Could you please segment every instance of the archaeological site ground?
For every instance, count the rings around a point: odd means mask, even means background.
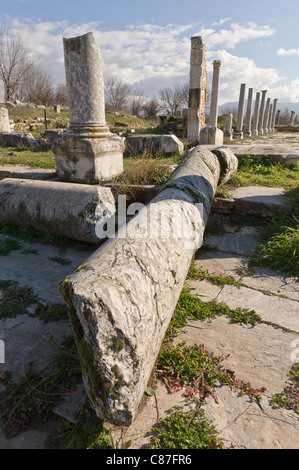
[[[214,60],[210,104],[207,108],[207,46],[203,37],[191,37],[189,105],[179,116],[138,117],[123,113],[106,112],[102,54],[93,33],[63,40],[69,107],[45,108],[2,103],[0,113],[0,449],[157,449],[299,449],[299,129],[293,112],[289,123],[280,123],[279,100],[264,90],[256,90],[253,84],[240,84],[238,112],[218,116],[222,61]]]

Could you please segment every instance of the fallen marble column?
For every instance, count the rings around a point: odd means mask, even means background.
[[[130,425],[135,418],[164,337],[186,277],[193,255],[202,244],[203,235],[221,172],[219,160],[212,152],[199,146],[190,151],[184,163],[175,171],[158,196],[118,231],[116,237],[108,240],[59,286],[60,293],[67,304],[76,342],[80,355],[84,384],[92,405],[98,416],[118,425]],[[226,156],[236,163],[236,157],[232,153]]]
[[[106,187],[49,181],[44,181],[24,179],[7,178],[0,181],[0,220],[13,225],[32,225],[35,229],[51,232],[75,240],[98,244],[100,242],[95,232],[97,224],[101,223],[107,215],[115,213],[115,200],[111,189]],[[101,211],[96,209],[101,206]]]

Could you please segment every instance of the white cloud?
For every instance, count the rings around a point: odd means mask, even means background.
[[[253,59],[235,56],[229,53],[226,49],[235,47],[238,43],[258,38],[266,37],[274,34],[274,30],[267,25],[259,26],[254,23],[247,23],[243,25],[234,22],[226,29],[203,27],[199,33],[195,32],[200,23],[181,25],[170,24],[162,26],[152,24],[130,25],[123,30],[113,31],[103,31],[101,23],[95,22],[76,24],[70,24],[66,21],[52,22],[37,22],[12,19],[10,25],[27,39],[39,60],[39,65],[52,73],[53,80],[57,83],[62,83],[65,79],[63,49],[63,37],[71,37],[83,34],[89,31],[93,31],[102,51],[105,76],[114,75],[132,85],[144,90],[148,96],[155,96],[160,89],[175,83],[187,83],[189,78],[190,56],[190,36],[201,35],[205,38],[208,49],[208,67],[211,72],[213,60],[218,59],[222,60],[220,103],[237,100],[241,83],[246,83],[250,86],[257,88],[274,86],[277,82],[283,78],[275,68],[263,68],[257,67]],[[230,20],[225,18],[218,22],[219,25]],[[209,72],[209,81],[213,78]],[[222,48],[217,51],[218,46]]]
[[[274,29],[267,25],[259,26],[255,23],[249,22],[244,25],[237,23],[233,23],[230,25],[230,29],[222,29],[218,31],[214,29],[208,29],[204,28],[199,31],[199,35],[203,35],[205,37],[206,41],[210,48],[218,46],[234,49],[236,45],[242,42],[263,37],[269,37],[275,33],[275,29]]]
[[[217,22],[212,23],[212,26],[220,26],[231,20],[231,19],[232,18],[229,17],[221,19]]]
[[[286,56],[299,55],[299,48],[297,49],[289,49],[287,50],[283,48],[281,48],[277,50],[277,55],[280,56]]]

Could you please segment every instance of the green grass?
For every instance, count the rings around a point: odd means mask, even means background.
[[[19,242],[8,238],[4,240],[0,240],[0,256],[6,256],[10,255],[11,251],[18,250],[22,249],[21,248],[21,246]]]
[[[249,257],[248,267],[258,266],[267,267],[273,270],[286,273],[297,278],[299,277],[299,220],[294,217],[282,217],[284,218],[270,220],[268,224],[261,229],[260,234],[261,245],[255,249]]]
[[[183,411],[183,407],[175,407],[165,419],[161,420],[153,431],[154,436],[151,440],[150,448],[155,449],[220,449],[224,448],[223,443],[217,437],[217,432],[215,428],[205,417],[203,410],[199,409]]]
[[[289,382],[284,388],[283,392],[279,394],[274,394],[271,398],[271,403],[274,407],[281,408],[286,408],[294,411],[299,414],[299,361],[293,365],[293,366],[289,374]]]
[[[219,316],[225,316],[236,323],[254,326],[255,324],[263,322],[261,318],[255,311],[239,308],[231,309],[224,303],[218,303],[214,300],[207,302],[200,300],[198,296],[192,294],[192,289],[185,287],[182,290],[173,315],[167,331],[165,342],[169,342],[169,339],[177,335],[180,328],[184,327],[187,323],[188,319],[198,320],[202,321],[211,320]]]
[[[37,303],[38,301],[37,297],[33,293],[32,289],[27,287],[19,287],[17,282],[9,281],[0,281],[1,300],[0,301],[0,320],[4,320],[8,318],[13,318],[19,315],[26,313],[26,308],[33,304]]]
[[[239,159],[239,164],[238,171],[235,177],[229,182],[228,186],[236,186],[259,185],[271,187],[272,186],[277,186],[292,189],[299,187],[299,166],[292,168],[276,162],[267,156],[261,157],[247,155]]]
[[[231,276],[226,276],[218,274],[213,274],[215,275],[209,274],[208,270],[204,271],[197,267],[195,263],[193,262],[192,262],[189,269],[187,276],[187,279],[200,280],[201,280],[205,279],[210,281],[214,284],[222,287],[226,285],[243,286],[244,284],[240,281],[236,280]]]
[[[4,148],[0,147],[0,165],[25,165],[31,168],[52,169],[56,169],[56,163],[54,155],[52,151],[44,148]]]

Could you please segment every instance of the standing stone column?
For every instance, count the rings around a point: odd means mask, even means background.
[[[265,106],[266,94],[268,90],[262,90],[262,96],[260,109],[259,116],[258,132],[259,134],[263,134],[263,124],[264,120]]]
[[[82,36],[68,39],[63,38],[67,91],[68,89],[69,112],[70,118],[69,129],[52,145],[56,160],[57,172],[59,180],[91,184],[97,184],[120,174],[123,170],[123,157],[124,143],[120,137],[110,132],[106,124],[105,113],[103,70],[101,52],[92,32],[90,32]]]
[[[211,96],[210,117],[210,126],[213,127],[217,127],[218,119],[218,103],[219,93],[220,77],[220,73],[221,61],[217,60],[216,59],[213,63],[213,74],[212,91]]]
[[[267,125],[267,129],[270,134],[272,131],[271,125],[273,114],[273,104],[271,104],[269,109],[269,113]]]
[[[225,123],[225,127],[224,138],[227,140],[232,140],[232,128],[233,118],[233,114],[229,114],[226,116]]]
[[[271,98],[268,98],[266,104],[265,113],[264,111],[263,128],[263,133],[267,133],[272,131],[268,129],[269,120],[270,114],[270,110]]]
[[[296,115],[295,111],[291,111],[291,118],[290,125],[293,126],[294,126],[295,116]]]
[[[249,88],[248,93],[248,98],[246,116],[245,123],[244,136],[249,137],[251,136],[251,129],[252,117],[252,113],[253,93],[253,88]]]
[[[234,135],[234,139],[243,139],[243,122],[244,118],[245,98],[245,94],[246,84],[241,84],[240,90],[239,101],[236,129]]]
[[[258,136],[258,132],[259,116],[260,98],[260,92],[257,92],[256,95],[255,106],[253,119],[252,130],[252,136]]]
[[[219,93],[220,77],[220,73],[221,61],[215,60],[213,63],[213,72],[212,91],[211,95],[210,118],[210,122],[209,126],[204,127],[200,132],[199,143],[203,145],[207,144],[210,145],[223,145],[223,132],[217,128],[218,116],[218,101]]]
[[[280,123],[280,118],[281,110],[279,110],[277,111],[276,122],[277,127]]]
[[[277,105],[278,99],[276,98],[275,100],[274,98],[273,111],[271,123],[272,132],[275,132],[276,112],[277,114],[276,108],[277,110]]]
[[[201,36],[191,38],[190,76],[189,85],[189,101],[188,114],[187,137],[190,141],[199,139],[200,130],[205,124],[205,106],[207,98],[207,70],[206,49],[206,45],[204,40]]]

